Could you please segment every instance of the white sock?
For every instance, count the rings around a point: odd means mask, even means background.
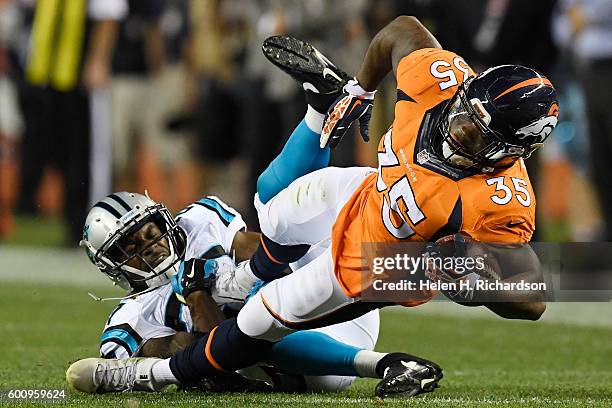
[[[378,378],[376,371],[376,367],[379,361],[389,353],[383,353],[367,350],[360,350],[356,355],[354,359],[354,363],[355,369],[360,377],[374,378]]]
[[[156,389],[161,389],[169,385],[174,384],[180,384],[179,380],[175,377],[171,370],[169,365],[170,359],[164,359],[157,362],[151,367],[151,377]]]
[[[318,134],[321,134],[322,132],[324,120],[325,115],[315,110],[312,106],[308,105],[306,114],[304,118],[305,122],[309,129]]]

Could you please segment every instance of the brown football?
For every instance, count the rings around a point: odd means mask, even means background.
[[[467,232],[459,232],[465,241],[465,252],[464,257],[469,258],[480,259],[480,264],[484,268],[476,268],[472,270],[484,278],[490,280],[500,280],[502,276],[501,267],[496,258],[493,252],[488,249],[489,244],[480,242],[471,237]],[[436,241],[442,257],[453,257],[458,256],[457,252],[457,245],[455,241],[459,237],[455,234],[442,237]]]

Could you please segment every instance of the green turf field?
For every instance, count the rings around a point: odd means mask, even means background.
[[[443,407],[456,406],[474,407],[483,406],[612,406],[612,327],[604,325],[600,327],[549,322],[513,322],[482,317],[462,318],[460,314],[425,314],[415,310],[388,310],[382,314],[382,328],[377,349],[407,351],[435,360],[445,369],[445,376],[436,392],[409,401],[410,405]],[[114,306],[114,302],[96,303],[88,298],[85,287],[51,283],[39,284],[25,281],[0,279],[0,328],[2,343],[0,350],[0,388],[46,388],[65,387],[64,373],[69,364],[76,359],[95,355],[97,351],[97,338],[108,313]],[[75,393],[70,394],[69,404],[91,407],[122,406],[128,407],[181,405],[186,406],[236,406],[272,404],[286,404],[294,407],[319,405],[328,406],[384,406],[407,405],[406,401],[379,401],[372,397],[373,380],[358,380],[349,392],[332,395],[269,395],[237,394],[221,395],[187,394],[170,391],[158,395],[144,393],[97,396],[91,396]],[[101,295],[118,294],[111,289],[96,290]]]

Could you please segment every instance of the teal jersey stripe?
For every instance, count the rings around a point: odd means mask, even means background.
[[[198,201],[198,203],[211,207],[217,212],[222,219],[229,223],[235,218],[235,214],[231,213],[226,209],[217,201],[211,198],[206,197]]]
[[[138,348],[138,343],[126,330],[122,329],[114,329],[103,333],[101,337],[101,342],[107,340],[118,339],[122,341],[130,347],[130,354],[134,354]]]

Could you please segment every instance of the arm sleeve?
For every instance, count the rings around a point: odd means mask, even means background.
[[[169,284],[163,293],[158,292],[147,294],[136,299],[130,299],[120,304],[112,313],[100,337],[100,355],[104,358],[124,358],[138,356],[143,346],[149,339],[170,336],[178,331],[167,325],[170,319],[158,319],[156,312],[162,308],[167,311],[168,305],[163,299],[167,298],[169,293],[174,298]],[[170,318],[175,317],[172,312]],[[176,312],[180,312],[179,307]],[[180,315],[175,318],[180,319]]]

